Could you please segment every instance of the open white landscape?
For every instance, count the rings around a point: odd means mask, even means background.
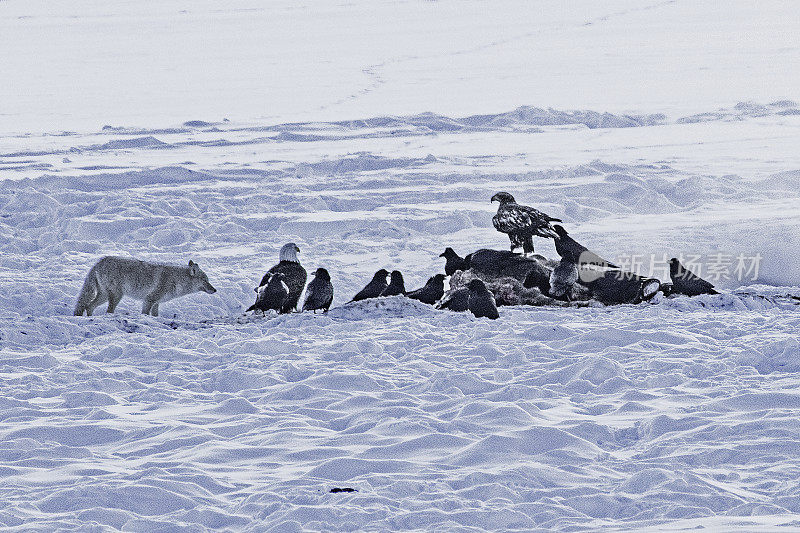
[[[800,531],[800,43],[796,5],[790,2],[637,1],[573,2],[356,1],[352,2],[0,1],[0,431],[0,528],[9,531],[682,531]],[[441,252],[450,245],[462,256],[481,248],[508,250],[509,238],[491,226],[499,190],[562,220],[573,237],[620,265],[669,282],[665,259],[694,257],[722,294],[664,297],[632,306],[502,306],[497,321],[441,310],[399,295],[348,303],[378,269],[402,270],[408,290],[445,271]],[[71,316],[85,275],[104,254],[182,265],[195,260],[217,290],[162,303],[158,318],[140,314],[141,302],[125,297],[113,315]],[[247,315],[257,285],[286,242],[296,242],[304,269],[328,268],[336,292],[329,314]],[[552,240],[535,239],[537,253],[557,259]]]

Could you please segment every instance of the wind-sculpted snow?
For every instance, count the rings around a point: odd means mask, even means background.
[[[260,530],[295,522],[307,529],[443,528],[593,530],[603,526],[652,527],[680,519],[796,513],[797,426],[793,410],[800,402],[791,385],[796,367],[782,367],[797,341],[753,341],[800,327],[800,314],[730,296],[708,313],[712,299],[598,309],[503,308],[498,322],[437,310],[401,296],[343,305],[324,315],[303,314],[269,318],[223,318],[191,322],[131,314],[90,318],[33,316],[24,321],[1,319],[4,418],[1,422],[5,523],[69,528],[87,520],[111,527],[150,529],[176,522],[200,527]],[[330,494],[331,487],[354,487],[358,493]],[[39,472],[48,476],[46,484],[29,482]]]
[[[447,135],[463,135],[492,132],[538,134],[560,128],[612,129],[649,127],[661,125],[740,121],[748,118],[794,116],[800,114],[800,109],[792,100],[782,100],[765,105],[754,102],[741,102],[729,109],[725,108],[685,117],[670,118],[663,114],[620,114],[591,110],[564,110],[523,106],[508,112],[455,118],[429,113],[407,116],[388,116],[344,121],[295,123],[242,127],[230,122],[187,121],[181,127],[153,129],[105,125],[99,133],[88,135],[65,132],[60,143],[53,143],[50,135],[48,149],[0,151],[0,169],[24,171],[53,167],[45,161],[57,156],[75,157],[83,154],[88,156],[109,151],[120,152],[160,150],[180,150],[189,147],[227,148],[282,143],[309,143]]]
[[[95,134],[5,140],[0,198],[0,476],[3,480],[0,526],[11,529],[71,529],[287,531],[316,530],[559,530],[720,528],[791,528],[800,520],[797,423],[800,313],[797,168],[794,144],[747,160],[715,138],[766,122],[783,136],[796,131],[788,102],[764,116],[745,108],[705,124],[672,124],[651,114],[625,116],[522,108],[510,113],[454,120],[436,115],[271,127],[195,119],[171,130],[107,128]],[[463,255],[480,248],[506,249],[508,241],[491,226],[491,196],[500,189],[561,219],[574,237],[608,260],[744,253],[762,257],[758,278],[715,280],[722,295],[657,297],[641,305],[570,307],[500,307],[498,321],[445,311],[399,296],[347,303],[379,268],[400,269],[410,290],[445,268],[439,254],[449,245]],[[115,315],[70,316],[85,275],[98,258],[108,253],[176,264],[197,261],[217,290],[162,303],[159,318],[139,315],[140,303],[124,297]],[[309,272],[321,266],[330,271],[336,295],[330,313],[244,316],[258,282],[289,240],[300,245],[299,259]],[[709,148],[732,167],[721,172],[707,166]],[[555,258],[552,243],[540,239],[536,251]],[[665,155],[674,138],[700,135]],[[575,156],[574,146],[607,143]],[[645,272],[668,281],[666,271]]]
[[[678,119],[678,123],[693,123],[723,120],[727,121],[738,120],[754,117],[764,117],[774,115],[785,116],[796,115],[800,114],[800,110],[796,102],[789,100],[781,100],[765,105],[754,102],[740,102],[731,108],[724,108],[711,112],[702,113]]]

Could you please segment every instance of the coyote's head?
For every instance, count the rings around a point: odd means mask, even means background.
[[[190,260],[189,263],[189,272],[192,288],[196,291],[202,291],[212,295],[217,290],[209,283],[207,275],[201,270],[197,264]]]

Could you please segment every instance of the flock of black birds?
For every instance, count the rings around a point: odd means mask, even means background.
[[[636,303],[649,300],[660,291],[666,296],[677,294],[692,296],[717,293],[712,284],[693,274],[675,258],[669,260],[671,284],[625,271],[580,244],[560,225],[551,223],[561,221],[529,206],[517,204],[513,196],[506,192],[499,192],[490,199],[501,203],[492,222],[497,231],[508,234],[511,244],[509,251],[481,249],[462,258],[450,246],[439,256],[445,258],[445,274],[437,274],[430,278],[422,288],[407,292],[401,271],[378,270],[368,284],[352,298],[352,302],[378,297],[402,295],[436,307],[460,312],[470,311],[477,317],[498,318],[497,305],[584,305],[592,299],[605,304]],[[333,299],[333,287],[329,271],[320,267],[313,273],[314,279],[306,286],[307,274],[297,258],[299,248],[293,243],[287,243],[280,251],[279,262],[265,274],[256,290],[256,301],[248,310],[294,312],[305,287],[306,294],[302,310],[328,312]],[[534,254],[533,236],[553,239],[560,260],[556,262]],[[445,290],[445,277],[450,276],[450,290]],[[514,253],[521,246],[523,254]]]

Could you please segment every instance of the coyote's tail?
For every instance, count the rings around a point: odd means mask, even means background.
[[[89,303],[93,301],[97,294],[99,289],[99,283],[96,272],[96,264],[89,272],[86,277],[83,286],[79,295],[77,301],[74,311],[74,316],[82,316],[88,309]]]

